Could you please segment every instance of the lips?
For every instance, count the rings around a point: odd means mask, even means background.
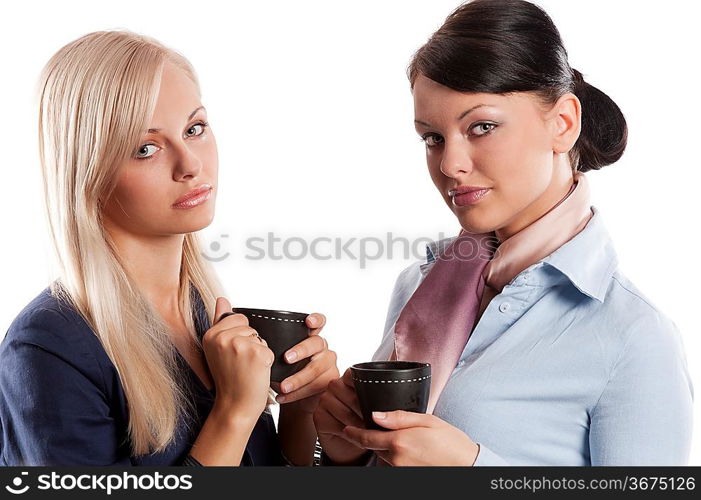
[[[456,188],[452,189],[447,193],[451,197],[476,191],[481,191],[491,189],[487,187],[473,186],[459,186]]]
[[[208,184],[201,184],[192,190],[188,192],[176,200],[172,205],[177,205],[195,198],[212,189],[212,186]]]
[[[458,188],[452,189],[448,193],[454,205],[458,207],[464,207],[473,205],[479,203],[491,190],[491,188],[472,186],[459,186]]]

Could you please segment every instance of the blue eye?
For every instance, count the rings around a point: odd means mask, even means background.
[[[207,122],[198,122],[190,127],[187,131],[189,136],[198,136],[203,134],[208,124]]]
[[[141,159],[148,158],[154,154],[158,148],[158,147],[153,144],[143,144],[138,150],[135,155],[135,157]],[[149,149],[147,148],[154,148],[154,150],[153,151],[149,153]]]

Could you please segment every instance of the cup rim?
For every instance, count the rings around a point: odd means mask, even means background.
[[[396,373],[405,373],[426,368],[430,368],[430,363],[409,361],[391,360],[393,361],[387,360],[383,361],[374,361],[359,363],[357,363],[351,366],[351,370],[353,370],[371,373],[389,372]],[[401,363],[411,365],[404,368],[394,368],[390,367],[382,368],[374,368],[366,365],[372,365],[378,363],[395,363],[399,364]]]
[[[298,319],[304,320],[309,314],[305,313],[282,310],[239,307],[232,307],[232,311],[236,313],[246,314],[247,313],[257,314],[263,317],[263,319],[271,319],[270,316],[279,316],[286,317],[286,319]]]

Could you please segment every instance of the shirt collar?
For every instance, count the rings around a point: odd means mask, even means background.
[[[601,215],[595,206],[591,206],[593,216],[582,231],[543,260],[547,264],[557,269],[569,279],[577,289],[589,296],[603,302],[612,276],[618,265],[616,252]]]
[[[420,265],[420,269],[423,275],[425,276],[435,262],[437,256],[441,254],[458,236],[452,236],[454,237],[449,237],[439,240],[429,242],[426,246],[426,261]]]
[[[582,231],[551,254],[541,260],[559,271],[581,292],[603,303],[612,275],[618,266],[618,259],[611,239],[606,229],[598,209],[592,205],[593,216]],[[444,251],[457,236],[429,242],[426,247],[426,261],[420,265],[421,273],[425,276],[435,262],[436,257]]]

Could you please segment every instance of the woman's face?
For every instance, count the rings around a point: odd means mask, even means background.
[[[214,215],[218,167],[218,156],[214,134],[208,125],[206,112],[201,103],[196,86],[181,69],[170,63],[165,64],[155,111],[149,126],[149,131],[135,149],[133,157],[121,165],[115,190],[105,205],[104,213],[109,222],[133,234],[146,235],[167,235],[188,233],[202,229],[210,224]],[[175,202],[185,194],[205,184],[212,186],[209,198],[198,205],[187,208],[174,206]]]
[[[565,153],[571,148],[579,132],[578,104],[557,102],[553,108],[544,108],[533,94],[521,92],[505,95],[486,93],[466,93],[455,91],[419,74],[414,84],[415,124],[416,130],[425,142],[427,162],[432,180],[464,229],[472,234],[495,231],[502,242],[539,217],[564,197],[572,183],[572,173]],[[467,186],[489,189],[482,196],[456,195],[451,190]]]

